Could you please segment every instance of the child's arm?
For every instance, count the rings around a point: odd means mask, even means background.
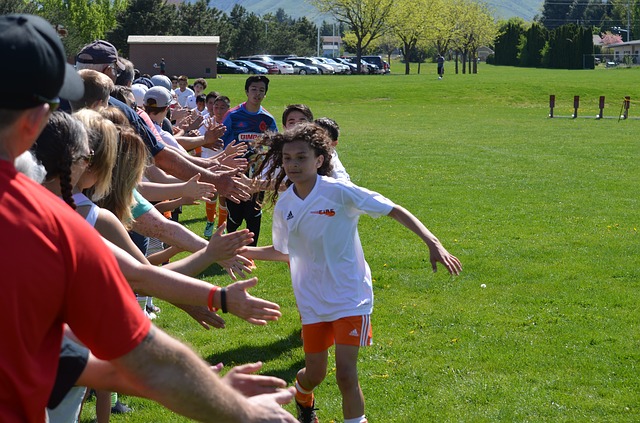
[[[271,245],[269,246],[257,247],[247,246],[243,252],[243,256],[253,260],[272,261],[277,261],[288,262],[289,258],[288,254],[285,254],[278,251]]]
[[[434,273],[437,271],[437,262],[442,263],[451,274],[458,275],[462,268],[460,261],[454,256],[449,253],[442,245],[435,235],[430,232],[420,220],[407,210],[400,206],[396,205],[389,214],[388,216],[394,219],[407,228],[419,236],[428,247],[430,252],[430,259]]]

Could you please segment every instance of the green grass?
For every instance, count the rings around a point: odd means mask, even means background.
[[[574,94],[582,97],[581,116],[596,116],[599,95],[608,97],[605,116],[617,116],[624,95],[637,96],[640,74],[637,70],[566,71],[491,67],[481,64],[477,75],[455,75],[449,62],[444,81],[436,79],[434,64],[423,65],[421,75],[401,75],[402,64],[393,63],[394,74],[383,76],[320,77],[274,76],[264,105],[279,119],[285,104],[306,102],[317,116],[331,116],[341,125],[340,157],[355,183],[383,193],[416,214],[464,264],[463,275],[453,278],[442,270],[432,275],[426,249],[412,233],[388,218],[361,218],[360,234],[375,281],[374,346],[362,350],[359,369],[370,422],[631,422],[640,420],[638,364],[640,360],[638,317],[640,266],[638,229],[639,143],[640,120],[547,119],[549,94],[556,94],[556,116],[572,114]],[[279,302],[284,318],[266,327],[254,327],[231,316],[226,330],[207,332],[167,304],[156,324],[192,346],[209,362],[229,365],[264,359],[266,372],[291,381],[303,361],[298,320],[286,265],[262,263],[256,273],[261,283],[252,293]],[[329,376],[317,390],[320,421],[342,421],[339,394],[331,364]],[[184,421],[148,401],[125,398],[137,411],[126,418],[113,416],[113,422]],[[233,104],[243,100],[243,77],[227,76],[210,82],[209,87],[230,96]],[[204,228],[204,206],[188,208],[182,217],[197,234]],[[263,221],[262,246],[270,241],[270,212]],[[229,281],[212,267],[206,279],[221,285]],[[631,116],[640,116],[637,103],[632,103]]]

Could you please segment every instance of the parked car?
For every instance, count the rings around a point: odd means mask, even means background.
[[[290,64],[293,68],[295,73],[299,75],[314,74],[319,74],[319,69],[315,66],[311,66],[295,60],[288,60],[288,59],[283,62]]]
[[[268,69],[258,65],[254,63],[247,60],[234,60],[233,62],[239,66],[244,67],[247,69],[249,74],[266,74],[268,73]]]
[[[380,73],[384,73],[385,74],[390,73],[390,69],[389,64],[385,61],[383,60],[381,56],[362,56],[362,59],[368,62],[369,63],[375,64],[379,69]]]
[[[360,68],[361,68],[360,72],[363,74],[371,74],[380,73],[380,69],[377,65],[368,62],[363,59],[362,58],[360,62],[361,64]],[[348,60],[355,65],[357,65],[356,57],[347,57],[344,59]]]
[[[284,62],[285,61],[274,60],[273,63],[275,63],[278,67],[278,73],[281,74],[293,74],[294,70],[291,64]]]
[[[314,66],[318,68],[320,74],[334,74],[335,72],[334,68],[326,64],[320,62],[313,58],[309,57],[293,57],[288,60],[294,60],[305,64],[310,66]]]
[[[335,61],[330,58],[320,57],[315,57],[313,58],[317,60],[320,62],[328,65],[334,68],[335,73],[340,74],[346,74],[351,72],[351,69],[347,66],[342,64]]]
[[[249,72],[245,68],[240,66],[226,59],[222,58],[217,58],[217,74],[245,74]]]
[[[279,72],[278,66],[275,63],[271,62],[266,62],[261,60],[255,59],[250,59],[249,61],[255,64],[265,68],[268,70],[268,74],[278,74]]]
[[[357,66],[356,64],[351,62],[346,59],[342,58],[334,58],[333,60],[337,61],[337,62],[347,66],[350,68],[349,74],[353,73],[357,73]]]

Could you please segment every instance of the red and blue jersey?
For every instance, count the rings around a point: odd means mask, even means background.
[[[229,111],[223,123],[227,128],[225,133],[222,137],[225,147],[235,140],[250,143],[268,131],[277,132],[277,127],[275,119],[267,110],[262,107],[255,113],[249,112],[246,108],[244,102]]]

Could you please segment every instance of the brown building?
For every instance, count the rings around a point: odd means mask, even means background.
[[[216,78],[216,68],[217,50],[220,40],[219,36],[152,36],[132,35],[128,37],[129,51],[129,58],[140,72],[152,75],[159,74],[161,58],[166,62],[166,75],[186,75],[191,78]]]

